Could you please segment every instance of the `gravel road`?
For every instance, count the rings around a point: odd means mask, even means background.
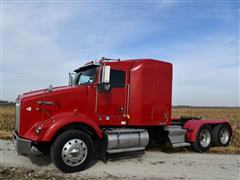
[[[85,171],[71,174],[64,174],[57,170],[51,162],[50,157],[42,154],[35,150],[30,153],[30,157],[18,156],[15,151],[13,146],[12,141],[0,140],[0,159],[1,163],[0,174],[0,179],[4,177],[16,177],[12,173],[18,173],[18,178],[23,178],[27,177],[32,178],[43,178],[47,176],[48,179],[61,179],[65,178],[74,179],[82,179],[86,178],[91,179],[153,179],[203,179],[218,180],[222,179],[235,180],[240,179],[240,155],[211,154],[203,154],[188,152],[190,153],[167,153],[152,151],[146,151],[144,155],[136,156],[132,158],[122,157],[111,157],[107,163],[103,163],[102,161],[98,161]]]

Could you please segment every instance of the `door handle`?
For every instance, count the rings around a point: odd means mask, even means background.
[[[120,107],[120,112],[123,113],[124,111],[124,107]]]

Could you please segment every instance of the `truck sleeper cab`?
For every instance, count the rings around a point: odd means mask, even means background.
[[[63,172],[73,172],[80,171],[87,168],[97,154],[101,159],[105,159],[107,153],[115,153],[133,151],[142,151],[152,139],[167,137],[173,147],[191,146],[196,151],[201,152],[205,152],[212,146],[227,146],[230,142],[232,131],[230,124],[224,120],[202,120],[195,118],[183,118],[171,119],[172,95],[172,64],[158,60],[146,59],[135,59],[122,61],[103,58],[97,63],[92,62],[88,63],[74,71],[76,74],[74,78],[70,76],[69,82],[69,86],[50,88],[32,92],[25,93],[17,98],[16,105],[16,127],[13,133],[16,149],[19,154],[28,154],[32,146],[36,147],[40,151],[44,153],[49,153],[54,164]]]

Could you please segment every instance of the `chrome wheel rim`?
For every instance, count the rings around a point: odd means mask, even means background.
[[[224,145],[225,143],[226,145],[229,139],[229,132],[227,128],[222,128],[220,132],[220,140],[221,144],[223,144]]]
[[[79,165],[86,159],[88,151],[86,144],[81,140],[79,139],[74,139],[70,140],[66,143],[65,144],[62,149],[62,158],[64,162],[65,163],[69,166],[77,166]]]
[[[210,132],[206,129],[203,129],[200,134],[200,142],[201,146],[205,148],[208,147],[211,141],[211,136]]]

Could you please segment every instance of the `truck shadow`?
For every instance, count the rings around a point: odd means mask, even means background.
[[[165,142],[161,142],[153,141],[155,142],[150,142],[148,146],[146,148],[147,151],[155,151],[167,153],[171,154],[172,153],[180,153],[189,152],[193,152],[191,147],[183,147],[173,148],[171,145],[170,141]]]
[[[131,152],[127,152],[112,154],[108,154],[107,153],[106,158],[104,161],[99,159],[100,158],[95,158],[90,165],[90,167],[95,165],[98,161],[102,161],[105,163],[107,163],[109,161],[119,161],[124,160],[137,158],[138,159],[145,154],[145,151],[135,151]],[[36,165],[40,167],[47,166],[51,164],[52,163],[50,155],[45,155],[35,149],[32,149],[29,155],[28,155],[31,162]],[[160,151],[166,153],[184,152],[188,152],[191,151],[190,148],[175,148],[177,149],[170,148],[166,146],[157,146],[151,147],[151,146],[146,148],[147,151]]]
[[[113,154],[108,154],[107,156],[107,160],[111,161],[115,161],[124,160],[138,158],[144,155],[145,153],[145,151],[133,151],[131,152],[125,152]]]
[[[33,148],[28,156],[31,162],[36,165],[40,167],[47,166],[51,164],[52,163],[50,155],[47,155],[43,154],[37,150]],[[105,161],[102,162],[106,163],[109,161],[117,161],[131,159],[138,158],[145,154],[145,152],[143,151],[135,151],[131,152],[128,152],[112,154],[107,154],[106,157]],[[98,158],[95,158],[89,166],[88,168],[92,167],[93,166],[99,162],[97,161],[103,161]]]
[[[51,160],[50,155],[47,155],[43,154],[34,148],[32,148],[32,149],[28,156],[29,156],[30,161],[34,164],[40,167],[45,166],[47,166],[52,163]]]

